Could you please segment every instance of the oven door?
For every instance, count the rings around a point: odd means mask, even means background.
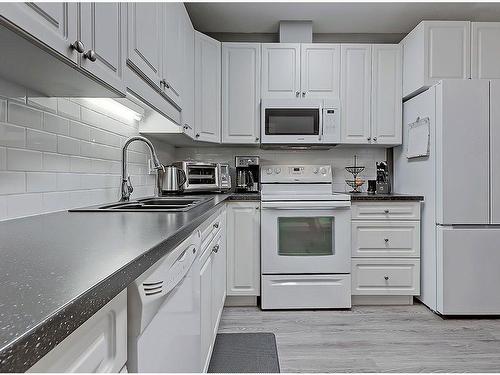
[[[319,274],[350,273],[351,242],[350,213],[350,201],[316,201],[302,202],[282,201],[280,202],[262,202],[261,235],[262,274]]]
[[[318,104],[301,105],[300,107],[283,106],[272,104],[268,106],[263,105],[261,124],[262,124],[261,135],[263,144],[316,144],[321,142],[323,132],[322,119],[322,106]]]

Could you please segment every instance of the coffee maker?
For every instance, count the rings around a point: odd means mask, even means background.
[[[236,192],[258,192],[260,189],[259,156],[235,156],[236,178]]]
[[[388,165],[386,161],[376,162],[376,174],[377,172],[376,181],[376,194],[387,194],[391,193],[391,184],[389,174],[389,170]]]

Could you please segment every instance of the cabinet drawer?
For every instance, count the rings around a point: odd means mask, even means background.
[[[357,202],[352,205],[351,210],[352,219],[379,220],[377,219],[402,220],[420,220],[420,202],[383,202],[379,201],[377,202]]]
[[[262,290],[261,305],[262,309],[290,309],[313,308],[347,308],[351,307],[350,288],[350,274],[325,274],[323,275],[262,275]]]
[[[352,257],[419,257],[420,251],[420,222],[416,221],[352,221]]]
[[[358,259],[352,259],[352,295],[419,295],[420,291],[420,263],[419,259],[370,259],[372,258]]]
[[[201,236],[202,252],[206,247],[208,245],[221,229],[223,225],[223,214],[225,214],[225,210],[220,210],[213,215],[203,224],[202,224],[200,228],[201,232]]]

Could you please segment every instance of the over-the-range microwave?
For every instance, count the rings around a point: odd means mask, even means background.
[[[307,145],[336,144],[340,142],[340,110],[339,102],[334,100],[308,99],[263,99],[261,102],[261,143],[264,145]]]

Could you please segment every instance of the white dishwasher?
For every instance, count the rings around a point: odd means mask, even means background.
[[[197,257],[200,249],[200,232],[196,231],[175,249],[160,260],[128,287],[128,358],[127,367],[129,372],[154,372],[158,373],[171,372],[177,373],[182,372],[196,373],[201,372],[200,365],[200,294],[199,274],[194,261]]]

